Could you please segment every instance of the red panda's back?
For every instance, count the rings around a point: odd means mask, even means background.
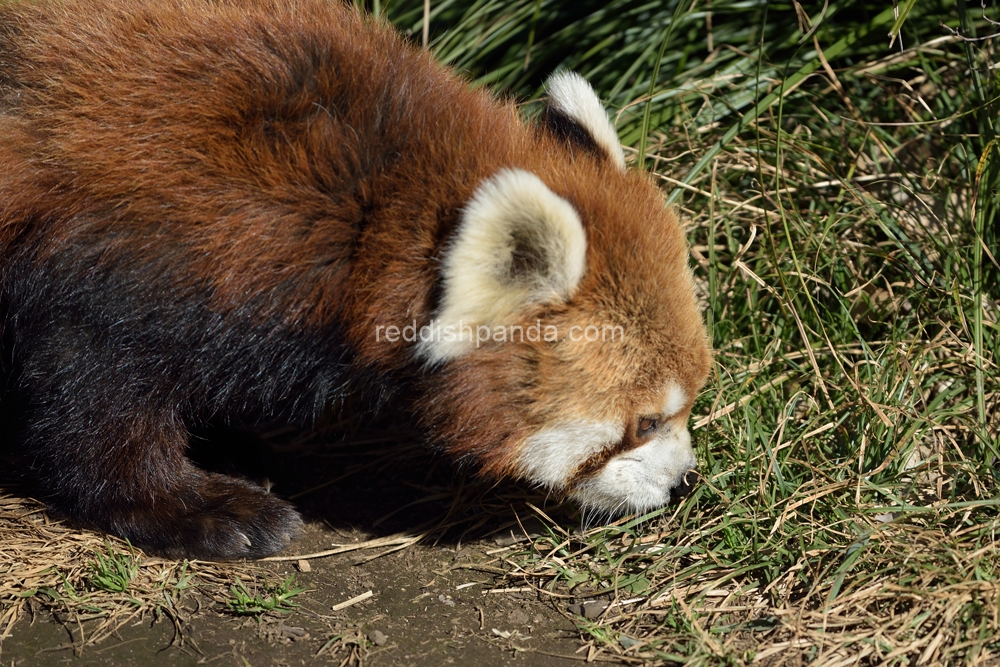
[[[523,133],[511,110],[465,84],[394,34],[335,2],[308,0],[285,2],[116,1],[94,13],[87,2],[9,4],[0,13],[0,100],[5,139],[0,140],[0,194],[5,199],[0,244],[5,250],[22,233],[35,229],[52,252],[69,239],[122,233],[118,243],[135,245],[148,236],[178,244],[191,253],[194,274],[211,278],[217,297],[239,299],[294,279],[307,304],[325,304],[336,295],[319,293],[342,285],[361,237],[381,220],[398,227],[401,208],[417,227],[448,219],[433,208],[463,195],[454,191],[454,173],[466,173],[470,189],[511,152],[510,139]],[[439,240],[442,232],[431,228],[413,234]],[[301,290],[303,279],[316,290]]]

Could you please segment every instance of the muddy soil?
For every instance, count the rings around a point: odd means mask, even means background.
[[[330,431],[307,434],[267,434],[267,438],[207,434],[203,442],[212,442],[194,453],[203,466],[245,476],[273,485],[272,491],[294,500],[307,521],[305,533],[280,555],[295,559],[257,564],[274,584],[294,573],[296,585],[309,589],[293,598],[300,605],[290,612],[243,618],[226,611],[217,591],[193,590],[182,594],[176,618],[144,618],[125,624],[109,640],[80,649],[89,631],[88,623],[68,623],[39,608],[16,623],[10,636],[0,646],[0,662],[5,667],[36,665],[255,665],[344,664],[433,666],[446,665],[570,665],[584,658],[577,616],[567,611],[572,601],[547,595],[496,573],[498,559],[523,549],[529,534],[540,529],[529,502],[565,523],[580,522],[571,508],[552,504],[529,488],[486,483],[421,447],[412,432],[382,428],[331,437]],[[400,534],[427,534],[419,543],[394,551],[392,546],[316,558],[296,558],[344,545]]]
[[[264,615],[261,619],[235,617],[211,599],[195,594],[183,600],[181,628],[164,618],[125,625],[114,637],[97,646],[77,649],[88,628],[59,624],[50,614],[20,621],[3,645],[3,666],[75,664],[84,665],[287,665],[361,663],[368,665],[562,665],[576,662],[558,655],[572,656],[579,647],[575,625],[535,593],[487,593],[494,585],[493,577],[472,570],[450,569],[454,564],[487,559],[483,550],[495,545],[487,541],[463,547],[458,555],[449,547],[416,546],[362,565],[353,564],[358,557],[345,555],[310,561],[311,571],[296,573],[296,583],[310,590],[295,597],[301,606],[290,613]],[[312,524],[295,548],[319,550],[345,538],[324,526]],[[334,606],[371,590],[372,596],[341,611],[332,611]],[[274,580],[286,577],[296,567],[270,564]],[[359,532],[352,536],[360,540],[369,536]]]

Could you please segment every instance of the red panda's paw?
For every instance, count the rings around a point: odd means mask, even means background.
[[[217,561],[260,558],[268,556],[286,547],[302,531],[302,520],[291,504],[246,481],[210,473],[201,478],[196,488],[187,489],[169,499],[158,499],[152,509],[115,518],[115,532],[147,550],[167,557]]]

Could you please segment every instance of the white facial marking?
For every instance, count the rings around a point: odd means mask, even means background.
[[[520,169],[505,169],[480,184],[464,211],[458,228],[442,262],[444,288],[440,309],[426,335],[421,337],[416,348],[416,354],[426,362],[434,363],[453,359],[475,349],[477,326],[505,325],[530,303],[559,303],[572,296],[586,269],[586,236],[578,214],[571,204],[551,191],[536,175]],[[511,270],[514,252],[526,250],[544,260],[512,278]]]
[[[665,398],[662,410],[662,414],[666,419],[675,415],[687,404],[687,397],[683,389],[674,382],[669,382],[665,394]]]
[[[567,423],[543,430],[528,438],[522,447],[519,459],[520,468],[525,478],[555,490],[563,489],[577,468],[599,451],[620,441],[624,432],[622,425],[609,422],[581,422]]]
[[[636,512],[641,513],[666,505],[671,496],[670,489],[683,481],[685,474],[696,466],[689,433],[685,427],[664,426],[662,433],[646,444],[618,455],[608,461],[599,473],[580,484],[572,491],[572,497],[586,507],[610,513]]]
[[[553,75],[545,82],[552,107],[580,124],[619,169],[625,170],[624,155],[616,132],[608,117],[607,113],[591,86],[585,79],[575,72],[563,71]]]

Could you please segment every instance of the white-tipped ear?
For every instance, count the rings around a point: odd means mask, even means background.
[[[624,155],[615,129],[598,97],[588,82],[576,72],[564,71],[553,75],[546,81],[546,87],[549,97],[549,108],[550,112],[549,125],[559,134],[571,138],[574,133],[572,128],[559,127],[559,123],[564,119],[574,123],[589,136],[596,148],[602,152],[619,169],[625,170]]]
[[[419,357],[431,363],[453,359],[475,348],[482,339],[478,327],[507,326],[530,305],[559,303],[571,298],[584,274],[587,242],[580,218],[571,204],[551,191],[535,174],[518,169],[505,169],[482,183],[465,209],[460,223],[442,261],[443,292],[439,310],[426,336],[422,335],[416,349]]]

